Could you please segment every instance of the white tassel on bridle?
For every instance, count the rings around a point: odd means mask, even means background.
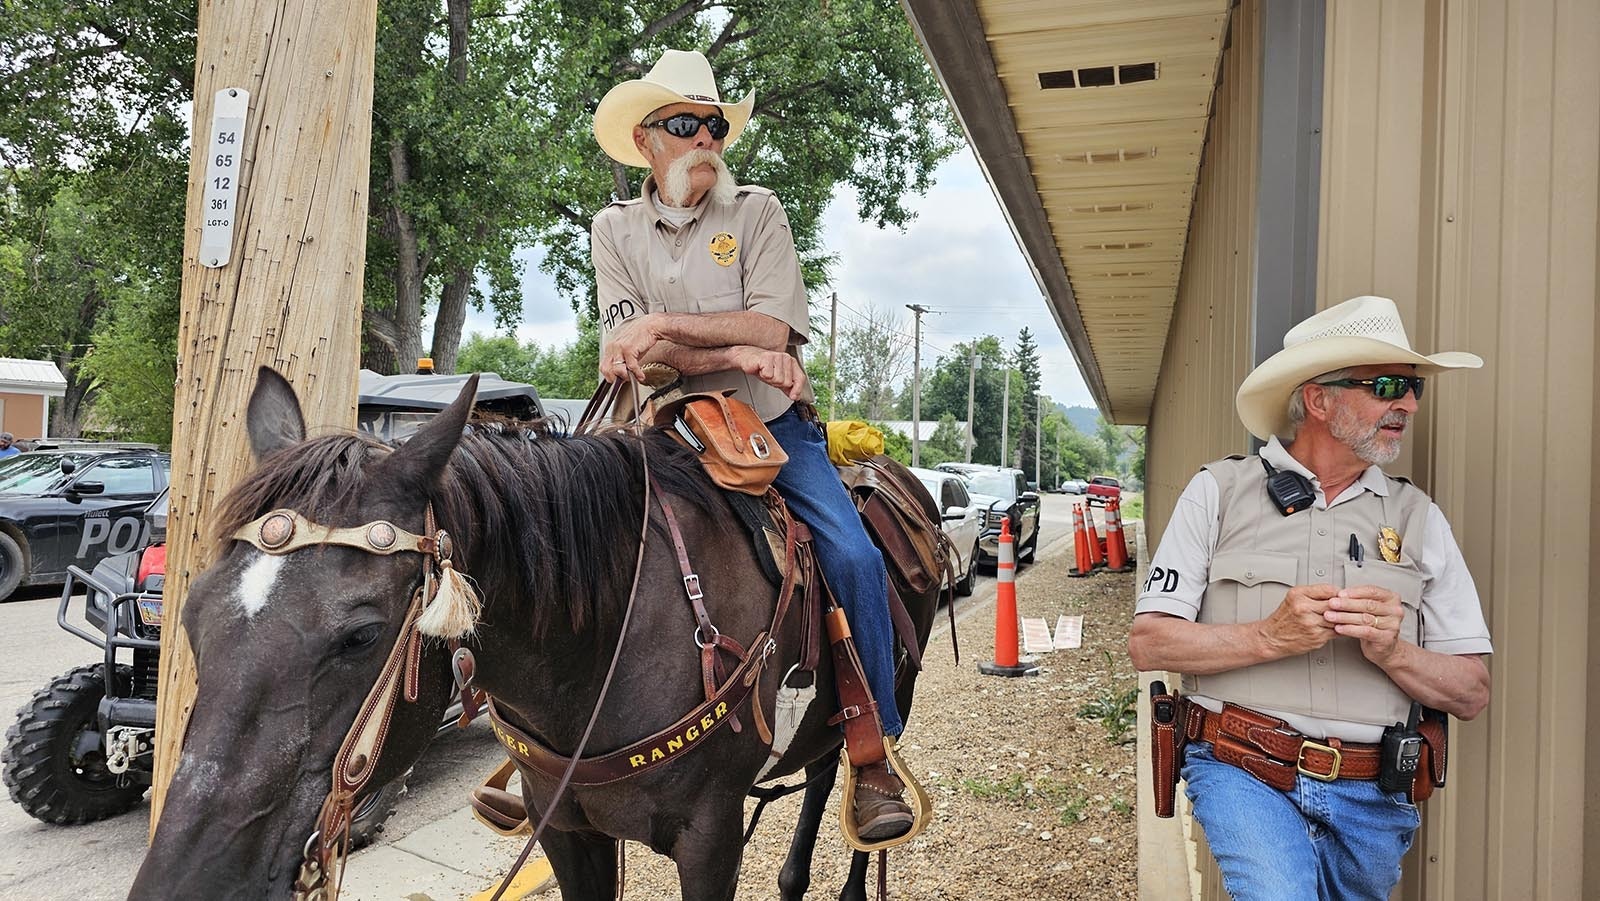
[[[481,610],[481,601],[468,577],[456,570],[448,556],[438,559],[438,588],[417,621],[416,626],[421,634],[447,639],[461,639],[474,634]]]

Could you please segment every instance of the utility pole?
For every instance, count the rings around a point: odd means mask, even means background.
[[[197,690],[194,660],[182,613],[187,589],[216,552],[209,515],[220,499],[253,467],[243,415],[260,366],[272,366],[296,387],[310,432],[355,426],[370,163],[376,0],[316,4],[307,0],[242,0],[199,5],[173,429],[169,546],[151,813],[152,835],[180,757],[184,735]]]
[[[907,304],[907,308],[915,313],[913,394],[912,401],[913,406],[912,467],[920,466],[920,323],[922,314],[931,311],[920,304]]]
[[[1042,477],[1041,464],[1042,410],[1044,399],[1043,393],[1037,393],[1036,398],[1036,424],[1035,447],[1035,482],[1041,492],[1045,489]]]
[[[831,421],[835,418],[836,396],[836,347],[837,325],[837,311],[838,307],[837,292],[832,292],[831,297],[829,359],[829,409],[827,418]]]
[[[1010,371],[1009,365],[1003,370],[1004,386],[1003,392],[1001,445],[1000,466],[1005,467],[1010,466],[1008,439],[1009,421],[1009,393],[1010,383],[1009,379]]]
[[[969,385],[965,435],[965,462],[971,463],[974,443],[973,425],[975,377],[977,362],[977,346],[975,340],[972,345],[971,360],[969,370]]]

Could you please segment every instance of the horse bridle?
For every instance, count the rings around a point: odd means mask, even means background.
[[[369,691],[334,760],[330,789],[319,811],[315,829],[306,842],[292,897],[297,901],[330,901],[337,897],[355,801],[369,783],[385,743],[398,696],[412,703],[418,698],[423,637],[416,627],[417,619],[438,591],[440,567],[449,565],[453,544],[448,533],[436,528],[431,502],[425,510],[425,535],[414,534],[382,519],[351,527],[334,527],[318,524],[290,509],[276,509],[240,527],[231,537],[249,543],[262,552],[279,557],[307,547],[337,545],[377,555],[413,552],[423,556],[421,579],[411,598],[398,636],[373,687]]]

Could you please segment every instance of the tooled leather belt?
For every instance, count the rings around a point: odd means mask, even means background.
[[[1292,791],[1300,774],[1326,783],[1339,779],[1372,780],[1378,776],[1381,756],[1379,745],[1348,743],[1333,738],[1318,741],[1291,730],[1284,721],[1246,708],[1226,703],[1221,713],[1215,713],[1185,698],[1184,732],[1188,739],[1211,742],[1216,759],[1245,770],[1279,791]]]

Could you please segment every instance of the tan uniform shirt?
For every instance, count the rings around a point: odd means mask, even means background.
[[[708,313],[750,310],[770,316],[790,326],[789,352],[799,361],[798,345],[807,342],[810,308],[786,213],[773,191],[757,186],[741,186],[732,204],[714,204],[708,194],[685,223],[675,226],[659,213],[653,177],[645,179],[640,198],[612,203],[595,217],[591,237],[602,339],[620,323],[651,312]],[[743,372],[733,370],[686,377],[685,392],[737,389],[736,397],[752,405],[764,420],[776,419],[792,405],[786,394]],[[814,401],[808,384],[805,401]]]

